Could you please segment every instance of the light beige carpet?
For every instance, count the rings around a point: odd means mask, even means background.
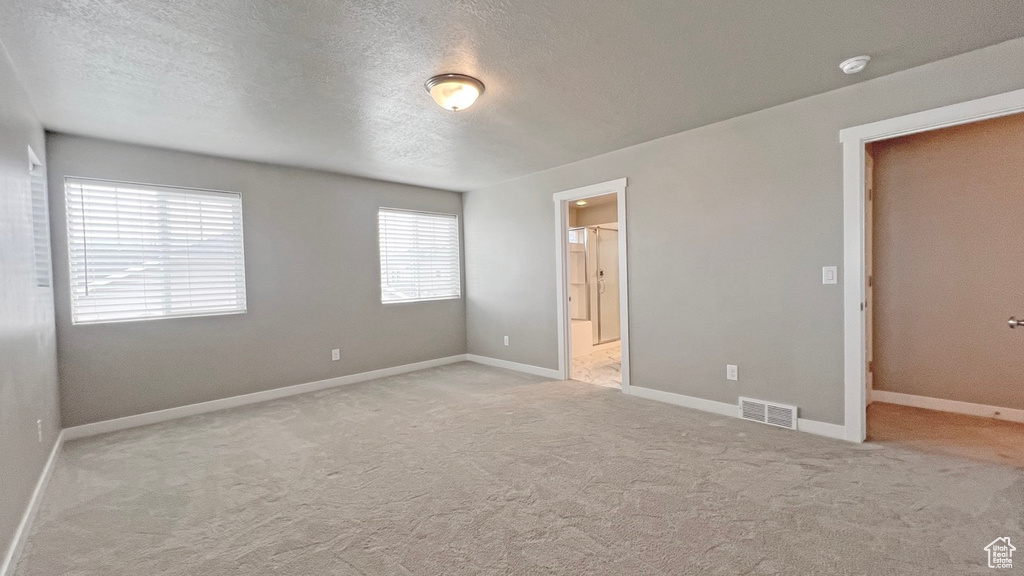
[[[983,546],[1002,535],[1024,544],[1024,474],[1020,469],[891,447],[859,446],[629,397],[618,391],[576,382],[554,382],[492,368],[465,363],[68,443],[59,461],[18,568],[17,576],[62,575],[563,574],[989,574]]]

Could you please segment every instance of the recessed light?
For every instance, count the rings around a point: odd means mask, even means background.
[[[841,70],[846,74],[855,74],[863,70],[871,59],[871,57],[866,55],[860,55],[843,61],[840,65]]]
[[[587,203],[587,201],[583,200],[579,200],[581,201],[577,201],[576,204],[578,206],[585,206]]]
[[[431,78],[425,83],[425,87],[437,104],[449,110],[456,111],[470,107],[484,91],[484,85],[480,80],[466,75],[458,74],[442,74]]]

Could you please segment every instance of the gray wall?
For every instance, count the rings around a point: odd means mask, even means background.
[[[377,237],[377,209],[382,206],[461,214],[461,194],[299,169],[251,163],[50,133],[48,139],[51,217],[55,250],[54,263],[62,413],[66,427],[350,374],[465,353],[465,300],[381,305]],[[241,315],[156,320],[125,323],[73,326],[70,319],[63,182],[65,175],[235,191],[243,196],[248,314]],[[330,349],[341,349],[341,361],[331,362]]]
[[[802,417],[839,424],[843,421],[842,285],[821,285],[821,266],[842,264],[842,157],[839,129],[1024,87],[1024,38],[853,86],[642,144],[470,193],[465,196],[469,352],[554,369],[557,365],[552,193],[621,177],[628,177],[627,210],[629,252],[630,339],[633,385],[730,403],[742,395],[799,405]],[[726,363],[739,364],[739,383],[725,380]],[[510,335],[510,347],[501,346],[504,334]]]
[[[31,146],[44,162],[44,137],[42,128],[15,75],[5,50],[0,44],[0,563],[61,428],[59,416],[52,290],[36,284],[31,195],[27,146]],[[41,443],[37,434],[37,420],[43,420],[43,435]]]

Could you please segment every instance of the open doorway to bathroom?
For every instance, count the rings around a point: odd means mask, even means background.
[[[555,222],[557,331],[559,360],[558,373],[563,380],[576,379],[598,385],[621,388],[624,393],[630,393],[630,368],[626,196],[627,179],[623,178],[554,193]]]
[[[621,388],[621,343],[619,273],[617,197],[614,193],[572,201],[568,207],[568,305],[571,323],[571,379],[609,387]]]

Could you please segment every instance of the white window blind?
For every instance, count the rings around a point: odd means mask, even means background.
[[[73,323],[78,324],[237,313],[246,312],[246,302],[241,199],[240,194],[74,178],[65,179]]]
[[[454,215],[387,209],[379,209],[379,232],[381,275],[381,296],[384,303],[460,298],[461,294],[461,281],[458,216]]]
[[[41,287],[50,287],[51,267],[45,169],[43,166],[36,164],[32,166],[30,178],[34,243],[34,259],[36,286]]]

